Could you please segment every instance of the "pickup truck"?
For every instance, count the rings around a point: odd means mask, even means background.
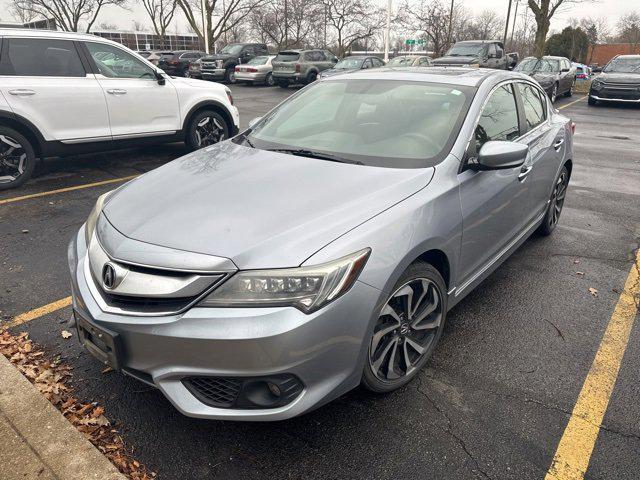
[[[503,42],[495,40],[472,40],[456,42],[444,56],[433,60],[433,65],[440,66],[451,66],[474,65],[486,68],[502,69],[506,70],[511,62],[510,58],[505,54]]]

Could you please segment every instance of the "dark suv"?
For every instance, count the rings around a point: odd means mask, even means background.
[[[595,78],[591,84],[588,101],[588,105],[595,105],[600,101],[640,104],[640,55],[620,55],[615,57],[603,68],[602,73]]]
[[[158,61],[158,65],[163,71],[169,75],[183,77],[188,75],[190,64],[201,58],[206,53],[199,51],[165,51],[157,53],[160,57]]]
[[[233,43],[224,47],[218,54],[208,55],[201,59],[200,66],[201,78],[205,80],[223,80],[228,83],[235,83],[235,76],[234,72],[237,65],[246,63],[257,56],[268,55],[268,50],[266,44],[260,43]]]
[[[499,69],[508,69],[511,60],[505,55],[503,43],[497,40],[471,40],[456,42],[444,56],[433,60],[433,64],[437,66],[449,66],[478,65],[479,67]]]

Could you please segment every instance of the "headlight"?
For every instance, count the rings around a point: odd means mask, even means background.
[[[245,307],[292,306],[308,314],[329,303],[348,291],[358,277],[368,258],[371,250],[368,248],[355,253],[321,265],[295,268],[239,272],[203,300],[198,306],[211,307]]]
[[[601,89],[603,86],[603,82],[599,80],[596,80],[592,82],[591,87],[592,89],[597,90]]]
[[[86,245],[88,245],[95,229],[98,218],[103,208],[106,201],[113,192],[113,190],[101,195],[97,200],[85,223],[85,237]]]

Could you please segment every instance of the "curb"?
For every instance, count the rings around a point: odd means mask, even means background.
[[[90,479],[109,480],[126,480],[125,476],[82,435],[4,356],[0,353],[0,463],[1,467],[0,476],[6,480],[35,478],[42,479],[86,480]]]

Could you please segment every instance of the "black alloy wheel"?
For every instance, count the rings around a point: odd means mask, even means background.
[[[370,390],[381,393],[394,390],[409,382],[419,371],[431,355],[443,331],[446,314],[446,290],[444,281],[438,271],[428,263],[418,262],[411,265],[398,282],[396,287],[380,311],[369,346],[367,363],[363,375],[362,384]]]
[[[11,128],[0,126],[0,190],[4,190],[17,187],[21,185],[28,180],[32,174],[35,166],[36,158],[34,149],[30,142],[21,134]]]
[[[230,127],[225,119],[218,112],[211,110],[204,110],[194,115],[187,131],[186,143],[189,150],[196,150],[222,141],[230,137]]]
[[[569,173],[567,167],[563,166],[562,170],[555,183],[546,213],[542,223],[538,229],[539,233],[544,236],[550,235],[558,224],[566,196],[569,180]]]

